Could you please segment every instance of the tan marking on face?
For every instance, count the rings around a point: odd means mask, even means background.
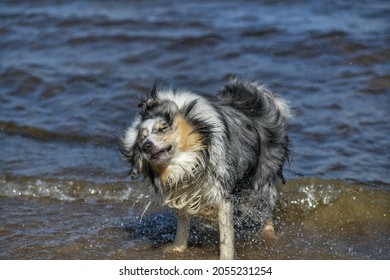
[[[203,143],[201,134],[195,131],[193,126],[186,121],[182,116],[179,115],[175,117],[172,130],[168,132],[158,136],[158,140],[167,145],[173,145],[174,153],[187,152],[196,152],[201,150],[205,148]],[[152,167],[156,173],[160,174],[161,183],[164,185],[167,180],[169,176],[169,161],[161,164],[152,166]]]
[[[204,147],[201,135],[198,132],[194,131],[194,127],[186,121],[183,117],[179,116],[175,120],[177,128],[177,137],[180,139],[178,143],[177,150],[180,152],[195,152],[204,149]]]
[[[147,128],[143,128],[142,130],[141,128],[140,135],[141,140],[143,140],[148,136],[148,132]]]

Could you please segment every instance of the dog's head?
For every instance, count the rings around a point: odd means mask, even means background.
[[[145,174],[150,170],[159,175],[163,172],[170,166],[175,164],[179,165],[186,161],[192,161],[195,153],[200,151],[205,148],[204,142],[204,138],[198,130],[196,125],[188,119],[189,113],[197,103],[197,100],[193,100],[180,107],[174,100],[163,96],[159,97],[156,91],[156,84],[146,99],[139,104],[140,110],[140,114],[121,140],[121,150],[132,166],[131,175],[134,179],[141,173]]]

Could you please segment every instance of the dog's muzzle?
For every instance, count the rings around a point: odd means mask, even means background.
[[[141,148],[144,154],[148,155],[150,160],[156,159],[159,158],[162,154],[170,152],[172,149],[172,145],[168,145],[167,147],[163,148],[162,149],[158,147],[151,141],[146,141],[142,146]]]

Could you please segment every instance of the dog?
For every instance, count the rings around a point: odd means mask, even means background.
[[[235,259],[235,217],[239,216],[259,220],[263,225],[262,231],[264,235],[274,236],[274,228],[271,216],[277,199],[276,183],[280,180],[284,182],[283,173],[283,166],[289,157],[288,119],[291,115],[287,102],[256,82],[235,79],[229,81],[213,98],[183,90],[157,90],[156,82],[151,91],[140,104],[140,112],[132,124],[120,138],[120,150],[131,166],[130,175],[134,179],[143,174],[147,185],[151,186],[162,204],[174,209],[177,217],[177,225],[176,234],[171,249],[182,253],[187,247],[190,219],[194,216],[200,216],[217,222],[219,230],[219,241],[220,259]]]

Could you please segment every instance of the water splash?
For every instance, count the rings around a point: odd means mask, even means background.
[[[130,183],[121,182],[105,184],[100,184],[84,181],[53,179],[39,179],[31,177],[11,177],[4,175],[0,177],[0,196],[7,197],[43,198],[49,198],[65,202],[70,202],[78,200],[84,201],[91,203],[98,201],[117,202],[121,202],[125,200],[133,200],[139,198],[143,199],[145,195],[139,192],[142,190],[136,188]]]
[[[341,192],[341,190],[336,188],[331,185],[324,185],[308,185],[299,187],[297,191],[297,198],[290,201],[289,203],[299,205],[303,209],[307,211],[315,208],[321,205],[327,205],[337,198]]]

